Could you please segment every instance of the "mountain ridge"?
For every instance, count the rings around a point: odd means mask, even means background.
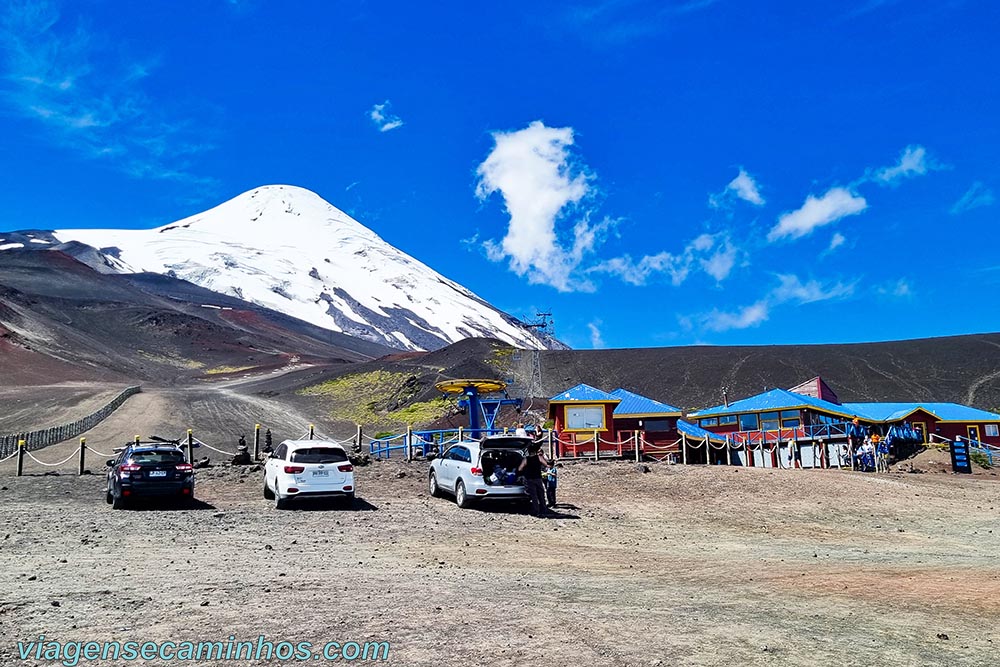
[[[177,277],[213,291],[275,310],[315,325],[383,345],[408,350],[430,350],[471,337],[493,337],[518,347],[563,349],[567,346],[489,304],[486,300],[384,241],[373,231],[309,190],[289,185],[271,185],[250,190],[204,212],[152,229],[59,229],[0,233],[0,247],[51,248],[62,250],[103,273],[155,273]]]

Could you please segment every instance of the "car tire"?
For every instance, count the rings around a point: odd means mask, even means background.
[[[345,508],[350,509],[354,508],[355,502],[355,493],[349,493],[344,496],[343,504]]]
[[[108,504],[112,504],[113,502],[113,495],[109,487],[106,491],[106,503]]]
[[[274,500],[274,494],[268,485],[266,476],[266,474],[264,478],[263,489],[263,498],[266,500]]]
[[[274,505],[276,510],[283,510],[287,509],[289,505],[290,499],[285,497],[282,497],[276,485],[273,491],[274,501]]]
[[[470,507],[472,503],[472,500],[467,493],[464,483],[460,479],[456,486],[456,490],[455,494],[456,498],[456,503],[459,508],[465,509]]]
[[[428,487],[429,495],[433,497],[438,498],[442,496],[441,490],[437,482],[436,475],[432,470],[429,475]]]
[[[126,504],[124,497],[117,495],[118,496],[112,495],[112,509],[116,510],[120,510],[125,508]]]

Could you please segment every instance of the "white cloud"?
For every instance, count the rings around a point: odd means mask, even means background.
[[[775,304],[790,302],[804,304],[833,299],[842,298],[853,294],[856,283],[845,283],[839,282],[827,284],[823,284],[813,279],[804,284],[797,276],[790,274],[777,274],[780,284],[772,290],[769,296],[770,301]]]
[[[876,287],[876,291],[879,295],[889,297],[900,299],[908,299],[914,297],[913,288],[905,278],[901,278],[896,281],[884,284]]]
[[[896,165],[876,169],[873,175],[873,179],[881,184],[894,185],[903,179],[925,174],[930,170],[942,169],[940,165],[928,157],[925,147],[918,145],[910,145],[903,150]]]
[[[828,249],[828,253],[840,247],[846,242],[846,238],[842,233],[836,232],[832,237]]]
[[[733,312],[714,310],[702,317],[702,326],[710,331],[721,332],[734,329],[744,329],[758,326],[769,318],[770,308],[766,301],[760,301]]]
[[[756,206],[763,206],[766,202],[760,193],[758,184],[752,176],[741,167],[738,174],[726,187],[722,192],[709,197],[709,205],[713,208],[721,208],[727,206],[733,196]]]
[[[588,269],[592,273],[603,273],[617,276],[626,283],[638,286],[644,285],[658,273],[668,276],[672,285],[678,286],[687,280],[693,270],[700,269],[720,282],[727,278],[735,266],[741,252],[732,242],[728,234],[720,232],[715,234],[701,234],[689,243],[681,253],[676,255],[665,251],[652,255],[647,255],[636,261],[629,255],[608,259]]]
[[[494,133],[495,146],[478,169],[477,196],[483,200],[496,191],[502,195],[510,219],[506,233],[501,241],[489,240],[484,243],[489,258],[494,261],[509,260],[510,269],[535,284],[547,284],[561,291],[591,291],[594,287],[588,280],[575,275],[582,262],[601,243],[614,222],[608,218],[593,224],[587,212],[560,236],[557,224],[571,207],[580,203],[592,191],[588,176],[582,167],[574,164],[569,149],[574,140],[572,128],[551,128],[536,120],[523,130]]]
[[[404,123],[401,118],[390,111],[391,104],[390,100],[386,100],[383,104],[375,104],[369,113],[369,116],[380,132],[387,132],[402,127]]]
[[[861,213],[867,208],[867,202],[863,197],[854,194],[845,188],[834,186],[819,198],[809,195],[800,209],[780,215],[777,225],[768,233],[768,240],[772,242],[787,237],[795,239],[808,235],[817,228],[835,222],[844,217]]]
[[[686,322],[698,321],[704,329],[717,332],[755,327],[768,320],[774,307],[787,303],[792,303],[800,305],[834,299],[846,298],[854,293],[856,283],[837,282],[825,284],[812,280],[804,283],[797,276],[790,274],[776,274],[779,284],[768,292],[763,298],[749,305],[733,311],[723,311],[716,309],[695,318],[685,318]]]
[[[603,348],[605,345],[600,329],[600,327],[603,323],[601,319],[597,319],[587,324],[590,337],[590,341],[592,348],[597,349]]]
[[[992,205],[995,201],[995,197],[992,189],[985,187],[983,183],[977,181],[973,183],[969,190],[951,207],[950,212],[953,216],[973,209]]]

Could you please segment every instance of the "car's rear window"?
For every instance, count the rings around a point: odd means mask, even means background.
[[[291,462],[300,463],[334,463],[347,461],[348,457],[342,449],[325,447],[309,447],[294,450],[291,454]]]
[[[133,452],[130,458],[133,463],[140,464],[175,463],[183,463],[185,459],[183,454],[179,451],[175,450],[153,450],[147,451]]]

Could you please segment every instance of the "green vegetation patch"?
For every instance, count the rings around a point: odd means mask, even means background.
[[[414,375],[379,370],[370,372],[347,375],[299,390],[300,395],[321,397],[329,406],[329,416],[335,420],[352,422],[360,425],[399,428],[408,424],[419,425],[433,421],[447,414],[451,404],[447,398],[442,397],[423,402],[410,402],[423,389],[418,380]]]
[[[209,369],[203,372],[207,375],[234,373],[249,370],[256,368],[255,366],[228,366],[224,365]]]

